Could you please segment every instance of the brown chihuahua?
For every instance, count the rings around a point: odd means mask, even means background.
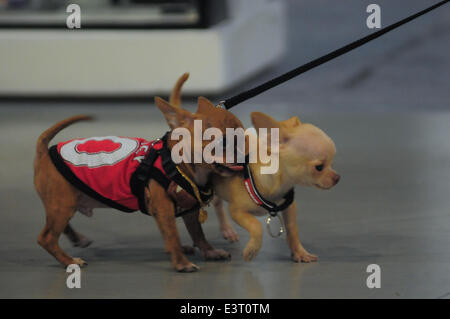
[[[91,243],[88,239],[71,228],[69,221],[74,215],[78,211],[90,216],[94,208],[109,207],[97,199],[99,198],[87,194],[61,174],[61,170],[55,166],[55,162],[49,152],[48,143],[60,131],[73,123],[91,119],[89,116],[80,115],[69,118],[56,124],[42,133],[37,142],[37,149],[34,165],[34,185],[44,205],[46,213],[46,224],[38,238],[38,243],[59,261],[62,265],[77,264],[81,266],[87,264],[80,258],[73,258],[62,250],[58,243],[61,233],[65,233],[74,245],[85,247]],[[165,242],[166,250],[170,252],[173,266],[177,271],[184,272],[196,271],[198,267],[189,261],[183,253],[175,221],[175,214],[177,206],[165,187],[152,178],[145,187],[145,208],[156,220]],[[230,112],[216,107],[203,97],[198,98],[198,110],[194,113],[180,109],[161,99],[156,96],[155,102],[164,115],[171,129],[182,127],[193,133],[195,120],[202,120],[202,131],[210,127],[218,128],[225,134],[226,128],[235,128],[242,127],[242,123]],[[226,164],[206,163],[202,162],[193,164],[187,163],[181,163],[177,166],[182,172],[186,179],[192,181],[199,187],[207,187],[213,173],[223,176],[230,176],[237,165]],[[223,250],[213,248],[206,240],[199,221],[199,210],[195,208],[193,213],[183,215],[183,219],[196,247],[200,249],[207,260],[221,260],[230,258],[230,254]],[[84,150],[79,146],[88,147],[83,140],[74,140],[58,144],[58,149],[63,155],[62,148],[76,141],[74,150],[77,156],[83,155]],[[127,138],[107,137],[112,138],[108,147],[122,147],[123,140],[128,143]],[[172,96],[176,98],[181,86],[188,77],[185,73],[178,81],[174,88]],[[101,138],[89,138],[89,142],[95,147]],[[169,139],[166,144],[170,151],[176,142]],[[149,143],[139,148],[146,150],[151,147]],[[133,144],[138,139],[129,138]],[[135,163],[138,156],[129,161]],[[139,152],[133,149],[133,155]],[[202,143],[201,148],[205,147],[206,143]],[[194,140],[194,133],[190,137]]]

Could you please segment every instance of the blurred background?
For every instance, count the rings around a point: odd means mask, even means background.
[[[0,0],[0,211],[0,297],[49,297],[252,298],[449,298],[450,186],[450,5],[446,5],[387,35],[242,104],[231,110],[249,127],[251,111],[263,111],[281,120],[294,116],[318,126],[334,139],[337,149],[334,167],[343,178],[333,190],[325,191],[298,187],[296,191],[300,237],[305,247],[321,259],[316,264],[295,264],[290,262],[288,247],[283,239],[273,239],[265,234],[261,252],[252,263],[244,263],[240,255],[249,235],[236,226],[242,241],[231,246],[222,239],[216,218],[211,209],[205,231],[212,244],[230,251],[234,259],[228,263],[206,263],[198,255],[191,258],[202,270],[192,275],[176,274],[171,270],[161,237],[153,220],[139,213],[130,215],[102,209],[90,219],[76,215],[72,225],[95,242],[88,249],[72,248],[65,238],[61,239],[62,247],[74,256],[87,260],[82,289],[69,291],[65,285],[66,275],[53,258],[36,245],[36,238],[44,224],[44,210],[33,188],[32,163],[36,138],[42,131],[63,118],[80,113],[94,114],[99,121],[74,125],[57,135],[53,143],[76,137],[118,135],[151,138],[162,136],[167,129],[164,118],[154,106],[153,95],[166,96],[180,74],[191,72],[185,87],[184,107],[194,111],[197,95],[204,95],[217,102],[263,82],[374,31],[366,28],[367,6],[372,3],[380,4],[382,27],[386,26],[435,3],[428,0],[325,0],[105,1],[50,1]],[[72,2],[81,6],[81,29],[66,29],[66,5]],[[368,289],[366,267],[374,263],[381,266],[382,284],[381,289]],[[183,243],[191,243],[182,223],[178,224]]]
[[[71,20],[66,10],[71,1],[35,1],[7,1],[4,9],[0,11],[0,26],[8,30],[0,39],[2,54],[7,64],[7,73],[16,75],[2,77],[0,81],[1,94],[25,96],[147,96],[154,93],[166,93],[171,89],[174,79],[187,70],[195,70],[186,91],[191,94],[221,93],[226,89],[237,85],[279,59],[285,51],[285,4],[281,1],[252,0],[248,1],[224,0],[211,1],[191,0],[162,1],[158,0],[79,1],[81,28],[71,30],[66,27],[66,19]]]

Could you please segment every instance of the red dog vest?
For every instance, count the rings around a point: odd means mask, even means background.
[[[139,209],[138,198],[131,192],[130,181],[132,175],[148,153],[152,142],[141,138],[133,138],[113,136],[95,137],[75,139],[60,143],[50,149],[50,155],[57,168],[69,182],[92,197],[110,206],[126,212],[131,212]],[[163,172],[160,157],[154,164]],[[157,143],[153,147],[157,148],[162,146]]]
[[[91,197],[108,206],[126,212],[132,212],[140,209],[144,213],[148,213],[145,206],[144,191],[149,179],[154,179],[167,190],[169,195],[179,208],[186,208],[187,210],[176,212],[177,217],[199,208],[199,203],[195,196],[199,195],[202,202],[207,202],[213,197],[212,189],[200,189],[191,184],[172,161],[170,151],[167,147],[167,134],[160,140],[150,141],[140,138],[135,138],[112,136],[75,139],[60,143],[50,148],[49,154],[58,171],[74,186]]]

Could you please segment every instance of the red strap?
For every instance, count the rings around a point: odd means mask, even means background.
[[[247,178],[244,182],[246,189],[251,199],[258,205],[262,205],[263,203],[258,199],[257,195],[256,195],[251,183],[250,178]]]
[[[167,177],[168,177],[163,167],[162,166],[162,159],[160,154],[154,162],[153,166],[157,169]],[[158,141],[152,145],[153,141],[149,144],[153,146],[151,147],[156,150],[160,150],[163,146],[163,142],[164,141],[160,140]]]

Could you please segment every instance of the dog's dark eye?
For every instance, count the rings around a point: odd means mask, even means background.
[[[316,165],[315,167],[317,171],[321,172],[323,170],[324,166],[323,164],[319,164],[321,165]]]

